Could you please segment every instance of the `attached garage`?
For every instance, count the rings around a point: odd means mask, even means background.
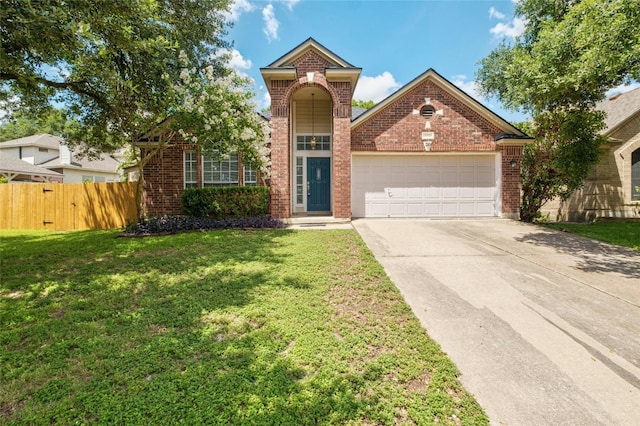
[[[499,157],[496,153],[486,154],[466,154],[445,155],[433,153],[429,154],[394,155],[352,155],[352,217],[471,217],[498,216],[500,211]]]

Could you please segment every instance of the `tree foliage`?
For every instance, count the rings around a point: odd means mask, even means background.
[[[368,100],[368,101],[353,99],[351,105],[354,107],[362,108],[367,110],[375,106],[375,102],[372,100]]]
[[[495,95],[509,108],[527,111],[532,117],[531,135],[537,139],[526,147],[523,162],[523,200],[521,214],[522,220],[534,220],[543,203],[555,197],[567,198],[574,190],[579,188],[598,158],[599,148],[604,139],[598,134],[604,127],[604,116],[593,108],[596,102],[603,100],[607,90],[640,78],[640,0],[522,0],[516,4],[516,14],[527,22],[526,31],[511,44],[503,43],[482,60],[476,78],[485,94]]]
[[[182,66],[178,57],[179,51],[185,51],[198,68],[208,63],[221,73],[225,62],[214,54],[228,45],[222,38],[225,33],[225,14],[230,0],[179,0],[81,1],[61,2],[53,1],[7,0],[0,9],[0,80],[0,101],[5,105],[13,103],[21,110],[36,115],[54,101],[67,105],[69,116],[80,124],[67,131],[66,138],[70,144],[83,143],[93,152],[111,151],[124,145],[166,115],[168,108],[166,94],[179,76]]]
[[[186,55],[181,55],[185,67],[180,74],[180,80],[172,89],[179,101],[172,115],[172,126],[187,141],[199,147],[201,154],[220,159],[225,156],[236,152],[242,154],[244,164],[251,164],[260,168],[263,176],[268,176],[270,162],[268,144],[270,129],[267,120],[257,112],[253,93],[249,90],[250,80],[239,75],[233,71],[228,71],[224,76],[217,76],[212,66],[206,67],[202,70],[187,67],[190,63]]]
[[[63,135],[72,123],[68,120],[64,111],[56,108],[50,108],[40,113],[39,117],[33,117],[20,110],[15,112],[7,119],[0,121],[0,142],[10,140],[21,138],[37,134],[50,134],[58,136]]]

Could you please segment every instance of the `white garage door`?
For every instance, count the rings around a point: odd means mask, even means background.
[[[497,216],[497,202],[496,155],[490,155],[365,156],[357,156],[352,157],[352,209],[354,217],[424,217]]]

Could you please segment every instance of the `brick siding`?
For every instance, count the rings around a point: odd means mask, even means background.
[[[291,200],[292,192],[290,178],[291,139],[289,122],[291,98],[299,90],[306,87],[315,87],[329,93],[333,104],[332,174],[333,188],[332,200],[333,216],[339,218],[351,218],[350,196],[351,192],[351,176],[350,172],[351,160],[351,134],[350,130],[351,98],[352,88],[350,82],[328,82],[324,73],[331,64],[313,51],[309,51],[292,61],[291,65],[296,67],[297,80],[280,80],[272,81],[270,86],[271,104],[271,155],[272,167],[270,183],[270,199],[271,213],[274,217],[287,218],[291,216]],[[307,72],[315,72],[313,82],[308,82]]]
[[[196,150],[195,147],[181,140],[177,140],[170,144],[167,148],[156,153],[146,165],[143,172],[144,184],[144,205],[145,215],[151,216],[172,215],[178,215],[182,213],[182,194],[184,190],[184,151]],[[202,155],[196,154],[197,187],[201,188],[203,184],[203,176]],[[244,174],[241,155],[238,159],[238,184],[243,185]]]
[[[315,87],[328,93],[333,104],[332,171],[332,213],[335,218],[351,218],[351,151],[404,152],[425,152],[421,134],[425,131],[434,132],[431,148],[432,152],[496,152],[502,155],[501,195],[503,216],[517,216],[520,203],[520,166],[522,147],[498,145],[493,139],[502,131],[475,111],[429,79],[424,81],[352,129],[351,117],[351,103],[352,85],[349,81],[330,82],[326,79],[325,70],[333,65],[314,50],[309,50],[286,65],[296,67],[296,78],[292,80],[270,80],[269,87],[271,102],[271,174],[268,184],[270,188],[270,212],[273,217],[288,218],[291,214],[291,159],[290,108],[293,95],[302,88]],[[181,198],[183,190],[184,151],[194,147],[179,141],[153,157],[144,170],[146,213],[150,215],[177,214],[181,213]],[[427,120],[415,112],[425,105],[424,98],[430,98],[430,104],[437,110],[443,110],[443,115],[435,115],[429,120],[430,128],[424,128]],[[198,187],[202,185],[202,163],[198,157]],[[312,83],[306,78],[309,72],[315,72]],[[242,167],[239,163],[239,171],[242,176]],[[516,167],[510,166],[513,159]]]

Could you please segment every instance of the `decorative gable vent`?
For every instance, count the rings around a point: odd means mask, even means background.
[[[422,107],[420,111],[420,115],[427,120],[429,120],[433,117],[436,112],[434,107],[431,105],[426,105]]]

